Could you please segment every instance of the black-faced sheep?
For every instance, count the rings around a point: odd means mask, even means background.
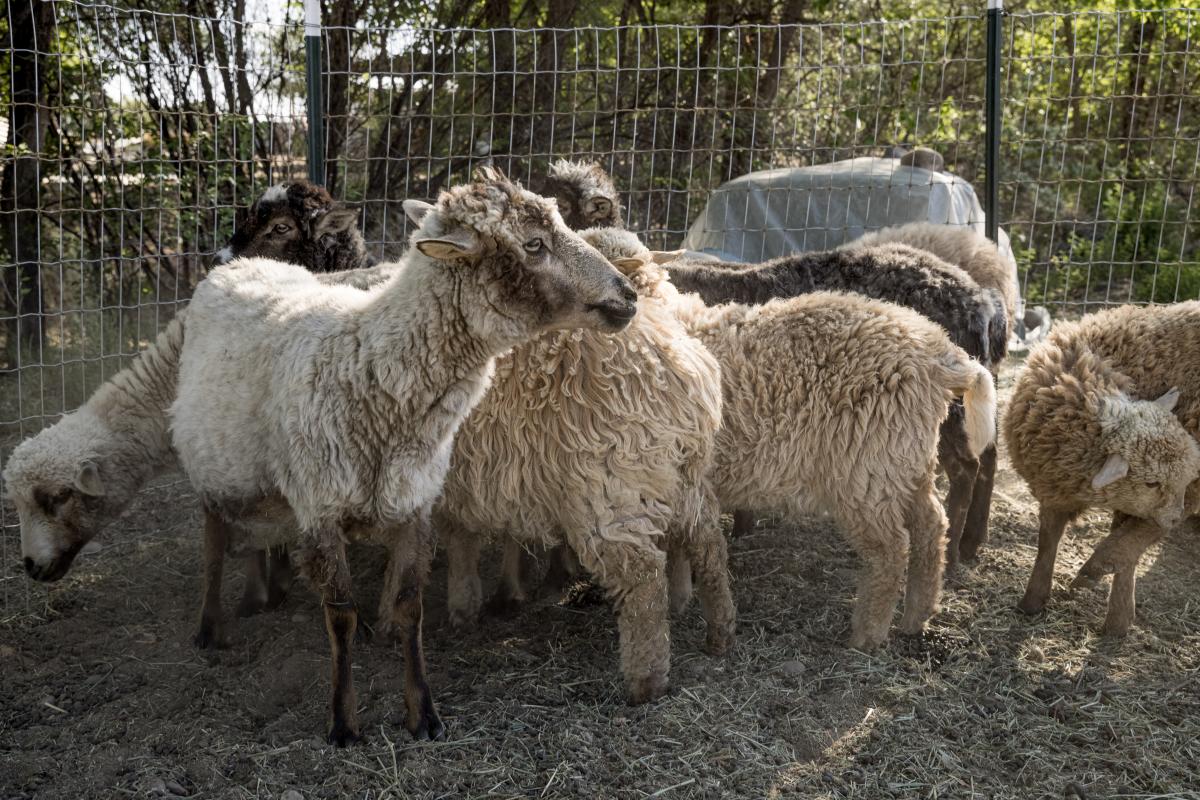
[[[945,553],[946,518],[933,488],[938,429],[954,396],[964,397],[968,449],[975,456],[992,442],[995,428],[995,399],[991,373],[950,341],[942,327],[908,309],[849,294],[821,292],[755,306],[733,304],[709,307],[696,295],[676,295],[674,310],[687,329],[709,349],[721,366],[723,393],[722,416],[709,482],[722,507],[829,511],[865,562],[851,626],[850,646],[871,649],[885,642],[907,563],[908,579],[901,630],[918,634],[938,606]],[[645,251],[636,237],[627,232],[622,239],[606,236],[604,252],[611,260]],[[661,291],[675,292],[667,282]]]
[[[173,441],[183,467],[205,505],[210,555],[218,559],[229,537],[243,537],[251,547],[296,545],[302,566],[322,596],[333,659],[330,741],[341,746],[360,738],[349,651],[357,620],[345,550],[346,539],[370,535],[391,547],[383,601],[391,606],[386,621],[401,634],[405,654],[407,727],[416,737],[439,737],[444,730],[425,680],[421,640],[421,597],[433,551],[428,509],[441,491],[457,427],[486,390],[496,355],[544,331],[571,326],[619,331],[634,317],[636,295],[626,279],[564,224],[552,204],[508,181],[495,170],[485,170],[475,183],[445,191],[425,216],[399,269],[372,291],[324,285],[305,269],[275,261],[251,260],[217,268],[198,288],[188,309],[188,333],[180,356],[178,397],[171,409]]]
[[[301,180],[290,184],[282,184],[269,188],[249,207],[239,211],[234,233],[227,246],[216,254],[217,264],[223,264],[237,257],[262,257],[304,266],[315,273],[336,272],[373,266],[375,260],[367,251],[365,242],[358,228],[358,211],[336,202],[324,187]]]
[[[672,262],[667,266],[673,283],[680,292],[694,292],[709,306],[725,303],[758,304],[774,299],[830,290],[847,291],[909,307],[944,327],[953,342],[994,372],[1006,351],[1007,333],[1006,318],[999,296],[978,286],[966,273],[929,253],[897,243],[876,247],[795,254],[758,265]],[[981,486],[978,481],[979,459],[967,446],[961,405],[956,403],[943,425],[939,441],[939,459],[949,479],[948,513],[949,517],[948,555],[951,565],[959,560],[960,540],[975,543],[984,539],[985,531],[965,528],[971,505],[990,503],[990,481]],[[740,515],[735,518],[735,535],[748,521]],[[989,495],[975,499],[977,489]]]
[[[551,165],[541,193],[556,200],[565,222],[573,229],[578,230],[594,227],[624,227],[620,198],[612,179],[598,164],[587,162],[560,160]]]
[[[1113,532],[1080,573],[1083,580],[1115,571],[1104,632],[1115,636],[1126,633],[1133,619],[1136,566],[1144,550],[1181,522],[1185,515],[1200,511],[1200,374],[1200,301],[1161,307],[1122,307],[1088,316],[1079,322],[1059,327],[1031,354],[1017,381],[1004,425],[1012,463],[1040,504],[1039,553],[1020,608],[1027,613],[1041,612],[1049,596],[1059,540],[1070,521],[1091,506],[1114,511]]]
[[[708,650],[725,653],[734,637],[734,611],[716,502],[704,486],[716,429],[721,422],[720,377],[716,362],[701,344],[687,335],[662,292],[665,276],[644,252],[613,259],[630,278],[640,294],[638,317],[623,333],[606,337],[584,330],[545,335],[499,358],[492,387],[459,430],[444,493],[435,513],[449,553],[449,604],[453,624],[473,624],[482,606],[477,559],[487,533],[500,530],[526,544],[569,544],[585,568],[612,598],[618,615],[621,664],[631,703],[648,702],[666,691],[669,663],[668,585],[664,550],[670,549],[695,570],[708,626]],[[600,248],[595,231],[583,235]]]

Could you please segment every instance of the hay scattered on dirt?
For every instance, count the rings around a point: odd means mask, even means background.
[[[730,548],[741,624],[738,648],[725,660],[702,655],[703,625],[694,607],[673,625],[672,694],[649,707],[626,707],[617,671],[615,623],[605,607],[570,608],[544,602],[467,634],[452,632],[444,620],[444,572],[438,571],[426,608],[430,675],[451,733],[447,743],[414,744],[403,729],[401,655],[378,643],[358,647],[355,672],[367,742],[349,751],[335,751],[322,742],[328,686],[327,647],[316,596],[299,585],[282,611],[229,623],[230,648],[213,655],[198,653],[189,642],[198,600],[199,521],[193,496],[177,484],[148,492],[100,554],[85,559],[61,586],[31,588],[29,606],[11,604],[0,616],[0,797],[148,797],[277,798],[290,789],[306,798],[587,797],[1024,798],[1200,797],[1200,626],[1195,615],[1198,544],[1193,527],[1150,553],[1139,589],[1139,620],[1128,640],[1108,641],[1095,634],[1104,616],[1105,590],[1068,594],[1064,587],[1106,525],[1102,515],[1091,515],[1065,541],[1048,614],[1029,620],[1014,609],[1033,561],[1036,512],[1021,484],[1002,466],[991,542],[980,565],[952,576],[941,612],[923,641],[899,640],[877,657],[845,650],[855,559],[826,520],[811,519],[795,525],[766,520]],[[363,607],[372,608],[380,576],[375,552],[356,553]],[[231,611],[241,582],[234,566],[225,599]]]

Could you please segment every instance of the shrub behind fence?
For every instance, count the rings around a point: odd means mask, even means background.
[[[677,26],[519,30],[380,28],[328,24],[323,28],[326,182],[335,195],[362,207],[364,232],[379,256],[397,255],[407,233],[400,203],[466,179],[474,165],[490,162],[535,185],[555,157],[589,158],[610,170],[625,193],[628,220],[654,247],[676,247],[713,188],[749,171],[887,154],[897,145],[931,146],[945,157],[946,169],[982,190],[984,156],[985,22],[982,15],[896,21],[762,26]],[[269,19],[247,20],[240,2],[216,16],[153,11],[92,2],[12,0],[8,19],[6,144],[0,182],[0,464],[15,443],[79,403],[145,345],[185,301],[232,230],[234,213],[269,185],[306,175],[305,78],[301,20],[293,7]],[[1200,297],[1200,223],[1192,219],[1200,159],[1200,68],[1189,45],[1200,10],[1016,14],[1006,22],[1001,93],[1004,109],[999,215],[1018,255],[1026,300],[1080,311],[1123,302],[1163,302]],[[0,604],[27,597],[12,510],[0,509]]]

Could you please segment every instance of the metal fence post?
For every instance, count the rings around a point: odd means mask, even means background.
[[[318,185],[325,185],[325,141],[323,119],[324,104],[323,99],[323,80],[321,60],[321,9],[320,0],[304,0],[304,17],[306,60],[307,110],[308,126],[308,175],[311,182]]]
[[[1003,0],[987,0],[987,40],[985,96],[986,131],[985,174],[985,235],[994,242],[998,242],[998,195],[1001,124],[1002,111],[1000,97]]]

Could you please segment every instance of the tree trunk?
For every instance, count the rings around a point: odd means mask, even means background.
[[[18,155],[6,163],[0,178],[0,248],[4,249],[3,306],[0,312],[4,319],[9,366],[19,364],[19,349],[39,350],[44,337],[45,328],[40,255],[40,158],[48,122],[50,81],[42,72],[44,54],[49,50],[54,24],[54,5],[40,0],[14,0],[9,7],[10,32],[3,45],[11,54],[11,113],[8,143]]]
[[[356,3],[342,0],[333,4],[326,0],[322,8],[323,24],[327,30],[324,71],[327,77],[325,185],[332,194],[336,192],[340,169],[340,159],[348,135],[349,115],[350,36],[358,18],[359,10]]]

